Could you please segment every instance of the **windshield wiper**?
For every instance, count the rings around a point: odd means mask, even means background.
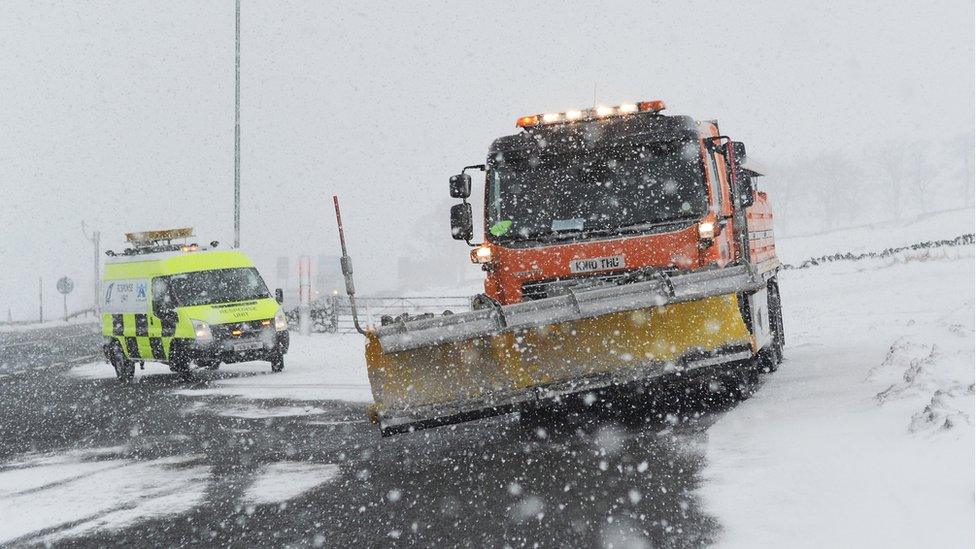
[[[680,223],[684,223],[692,219],[698,219],[703,216],[697,214],[686,214],[663,220],[651,222],[645,222],[627,225],[623,225],[616,228],[619,230],[628,231],[641,230],[658,227],[672,225]]]
[[[701,216],[695,214],[688,214],[660,221],[638,223],[613,227],[589,228],[562,230],[534,236],[533,240],[545,241],[562,240],[566,240],[581,236],[612,235],[643,231],[644,230],[686,222],[690,219],[696,219]]]

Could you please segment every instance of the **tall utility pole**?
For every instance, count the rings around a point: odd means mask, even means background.
[[[42,277],[39,277],[39,322],[43,324],[43,310],[44,312],[43,303],[43,282]]]
[[[235,21],[235,98],[234,159],[234,248],[240,248],[240,192],[240,0],[236,0]]]
[[[84,221],[82,221],[82,230],[86,239],[93,243],[93,310],[95,318],[99,317],[100,307],[100,231],[93,231],[92,236],[89,237],[86,230]]]

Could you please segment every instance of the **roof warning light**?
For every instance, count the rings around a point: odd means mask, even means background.
[[[649,113],[656,114],[667,108],[663,100],[653,100],[634,103],[624,103],[617,106],[600,105],[591,109],[579,110],[570,110],[560,113],[550,113],[529,115],[518,118],[516,126],[522,128],[529,128],[544,125],[550,125],[588,120],[605,119],[610,117],[625,116],[640,113]]]

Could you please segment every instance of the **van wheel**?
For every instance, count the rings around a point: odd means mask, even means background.
[[[135,365],[133,361],[126,358],[119,343],[112,344],[109,354],[110,362],[115,370],[118,382],[127,383],[133,379],[134,375]]]
[[[220,365],[220,360],[198,360],[197,363],[199,367],[209,370],[217,370]]]
[[[284,357],[282,353],[276,353],[271,360],[271,366],[272,372],[281,372],[284,367]]]
[[[178,375],[182,380],[188,380],[192,378],[192,375],[190,371],[190,364],[188,360],[184,359],[174,359],[170,364],[170,370]]]

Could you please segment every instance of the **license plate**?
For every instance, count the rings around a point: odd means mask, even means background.
[[[250,350],[261,349],[263,346],[262,342],[245,342],[243,343],[235,343],[233,346],[234,351],[241,351]]]
[[[617,269],[626,267],[624,256],[615,256],[584,259],[575,259],[570,261],[569,265],[571,272],[576,273]]]

